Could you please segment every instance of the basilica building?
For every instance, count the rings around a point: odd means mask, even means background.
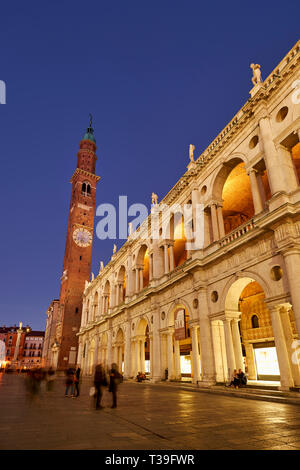
[[[164,380],[190,380],[202,387],[227,382],[235,369],[243,369],[251,380],[278,380],[282,390],[300,387],[299,347],[300,315],[300,40],[263,82],[258,64],[251,64],[253,85],[246,103],[198,158],[194,157],[194,147],[190,145],[190,160],[186,172],[162,200],[154,205],[175,207],[192,206],[191,219],[187,221],[172,210],[168,236],[159,225],[159,238],[148,236],[150,216],[138,228],[139,236],[131,233],[121,249],[113,254],[108,264],[101,268],[98,275],[85,285],[80,328],[78,332],[78,362],[86,375],[92,374],[94,365],[100,362],[108,366],[115,362],[126,378],[134,378],[140,370],[154,382]],[[194,249],[197,206],[202,208],[201,244]]]

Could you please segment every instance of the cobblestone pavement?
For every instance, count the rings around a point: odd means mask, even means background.
[[[128,450],[225,449],[248,449],[259,450],[268,449],[293,450],[300,449],[300,407],[288,404],[271,403],[246,399],[185,391],[162,385],[142,384],[126,382],[119,386],[118,408],[111,410],[111,394],[105,389],[103,400],[104,410],[95,411],[92,399],[89,395],[90,381],[86,379],[81,386],[81,394],[79,398],[73,399],[64,397],[64,379],[57,379],[53,392],[43,391],[36,401],[31,402],[26,394],[23,375],[0,374],[0,449],[111,449]]]

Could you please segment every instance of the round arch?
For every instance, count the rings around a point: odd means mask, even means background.
[[[246,272],[242,272],[240,276],[234,275],[228,280],[223,290],[220,302],[222,307],[224,306],[224,310],[238,311],[239,300],[240,294],[247,285],[251,282],[256,281],[261,286],[265,293],[266,297],[270,297],[271,293],[271,289],[266,282],[261,276],[255,273],[248,271]]]
[[[182,308],[184,308],[188,313],[191,319],[193,318],[192,313],[192,311],[189,305],[184,299],[180,299],[180,301],[178,302],[173,302],[168,311],[167,316],[167,323],[168,327],[173,326],[174,326],[174,315],[176,310]]]

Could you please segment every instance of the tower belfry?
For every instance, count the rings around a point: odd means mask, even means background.
[[[78,347],[77,334],[80,328],[82,309],[82,297],[85,286],[85,282],[90,280],[92,249],[96,193],[96,187],[100,177],[95,175],[96,158],[96,141],[92,124],[92,116],[90,115],[89,127],[79,145],[79,150],[77,154],[77,166],[71,180],[72,186],[65,251],[60,293],[60,313],[57,328],[57,340],[59,349],[57,367],[59,369],[75,366]]]

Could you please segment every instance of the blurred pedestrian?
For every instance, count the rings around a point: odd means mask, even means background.
[[[75,373],[74,378],[75,393],[74,397],[78,397],[80,393],[79,386],[80,380],[80,376],[81,370],[79,366],[78,367]]]
[[[113,401],[111,408],[116,408],[117,406],[117,393],[118,385],[122,382],[123,378],[121,374],[119,373],[117,364],[113,363],[109,374],[110,376],[110,380],[109,391],[112,393]]]
[[[26,381],[26,386],[30,400],[35,402],[38,398],[40,394],[41,388],[41,383],[44,377],[43,374],[42,370],[39,368],[36,368],[28,370]]]
[[[101,405],[101,401],[103,393],[103,387],[108,385],[107,380],[105,372],[103,367],[102,364],[98,364],[95,369],[94,380],[95,392],[96,406],[96,410],[102,409],[104,407],[102,406]]]
[[[69,397],[68,393],[70,389],[70,396],[73,396],[74,392],[74,370],[73,368],[69,368],[66,372],[66,382],[65,397]]]
[[[50,366],[47,372],[46,373],[46,385],[47,391],[53,391],[55,377],[55,373],[54,369]]]

